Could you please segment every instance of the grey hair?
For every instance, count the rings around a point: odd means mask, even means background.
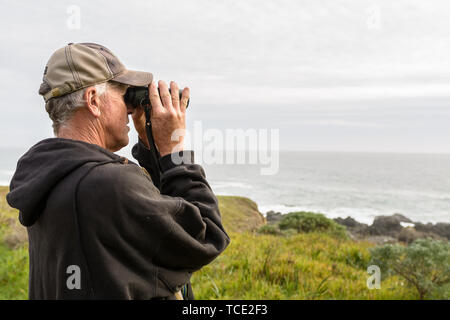
[[[53,122],[53,126],[52,124],[54,134],[57,135],[60,129],[74,114],[77,110],[85,105],[85,100],[84,102],[83,96],[87,88],[85,88],[60,97],[50,99],[45,106],[50,118]],[[116,88],[120,85],[110,81],[109,82],[101,83],[94,86],[99,95],[100,96],[104,95],[110,88]]]

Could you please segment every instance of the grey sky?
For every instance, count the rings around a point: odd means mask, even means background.
[[[71,42],[98,42],[110,48],[128,68],[152,72],[157,79],[174,80],[191,88],[192,98],[187,121],[202,120],[205,128],[279,128],[281,149],[315,150],[413,152],[449,152],[450,122],[450,2],[443,0],[425,1],[421,0],[377,1],[373,0],[325,1],[211,1],[10,1],[0,0],[1,42],[0,54],[1,90],[0,146],[28,147],[40,140],[53,135],[42,97],[36,95],[45,65],[53,51]],[[71,15],[67,11],[70,4],[80,7],[80,29],[69,29],[66,24]],[[130,134],[132,142],[136,135]]]

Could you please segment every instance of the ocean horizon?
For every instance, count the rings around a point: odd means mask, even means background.
[[[298,211],[309,211],[322,213],[331,218],[350,216],[360,222],[371,224],[375,216],[401,213],[414,221],[423,223],[450,222],[450,154],[389,153],[375,152],[351,152],[281,151],[280,155],[279,172],[272,176],[260,175],[260,165],[204,165],[207,178],[216,193],[222,195],[238,195],[248,197],[256,202],[260,211],[265,214],[270,210],[283,213]]]
[[[331,218],[350,216],[360,222],[371,224],[375,216],[400,213],[415,221],[425,223],[450,222],[450,154],[358,152],[300,151],[279,151],[279,170],[273,175],[261,175],[261,169],[268,166],[260,164],[203,164],[209,184],[217,195],[230,195],[247,197],[256,202],[260,211],[265,215],[270,210],[283,213],[298,211],[320,212]],[[19,148],[4,148],[0,149],[0,185],[8,186],[14,173],[17,161],[26,150]]]

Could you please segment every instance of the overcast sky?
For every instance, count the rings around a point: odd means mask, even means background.
[[[54,51],[70,42],[97,42],[111,49],[128,68],[152,72],[157,79],[174,80],[191,88],[191,103],[188,112],[188,123],[201,120],[204,128],[279,129],[281,149],[308,150],[403,152],[450,152],[450,3],[445,0],[392,0],[264,1],[213,1],[10,1],[0,0],[0,81],[1,93],[0,146],[29,147],[38,141],[53,135],[42,97],[37,94],[46,62]],[[77,28],[77,9],[80,14]]]

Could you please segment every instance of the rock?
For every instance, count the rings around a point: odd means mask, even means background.
[[[423,233],[414,229],[415,228],[405,228],[399,233],[398,238],[398,240],[404,242],[408,244],[413,242],[415,240],[421,238],[423,238]]]
[[[368,225],[361,223],[350,217],[348,217],[344,219],[339,217],[339,218],[332,219],[337,223],[340,224],[346,227],[349,234],[350,238],[355,239],[359,239],[369,234],[369,229]]]
[[[409,244],[417,239],[426,238],[431,238],[437,240],[450,240],[450,223],[425,224],[417,222],[413,222],[402,214],[397,213],[389,216],[379,216],[375,217],[373,224],[369,226],[365,224],[361,223],[350,217],[344,218],[337,218],[333,219],[335,222],[346,227],[349,237],[356,241],[365,240],[378,245],[382,245],[388,243],[395,243],[399,241]]]
[[[393,214],[392,217],[394,217],[400,222],[413,223],[413,221],[401,214],[397,213]]]
[[[354,219],[348,216],[348,217],[344,219],[339,217],[334,219],[333,220],[339,224],[344,225],[344,226],[352,228],[357,226],[362,223],[357,222],[355,219]]]
[[[443,238],[438,235],[434,233],[428,232],[422,232],[410,227],[406,228],[405,228],[399,233],[398,238],[398,240],[406,243],[409,244],[413,242],[418,239],[425,238],[431,238],[435,240],[444,240],[444,238]]]
[[[437,235],[448,240],[450,240],[450,223],[437,223],[433,225],[432,223],[423,224],[423,223],[416,222],[413,227],[418,231],[424,232],[427,233],[432,233]]]
[[[275,212],[271,210],[266,213],[266,220],[268,224],[274,224],[278,222],[282,219],[282,214],[279,212]]]
[[[400,214],[395,214],[390,216],[379,216],[375,217],[373,224],[369,227],[369,231],[371,235],[386,235],[392,237],[397,238],[398,233],[402,231],[403,228],[400,222],[406,222],[411,223],[412,221],[406,217]]]

